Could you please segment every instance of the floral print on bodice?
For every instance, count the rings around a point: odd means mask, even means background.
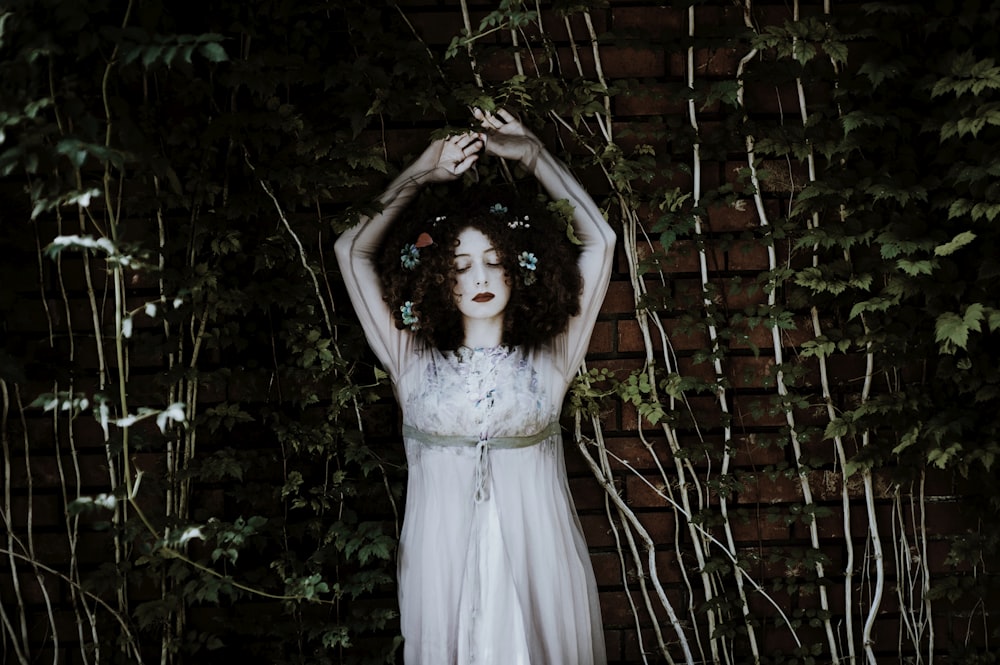
[[[472,440],[536,434],[557,418],[558,412],[546,387],[544,368],[537,368],[520,349],[501,346],[487,349],[461,347],[456,352],[430,350],[424,353],[405,383],[409,389],[402,397],[404,422],[429,434],[469,436]]]

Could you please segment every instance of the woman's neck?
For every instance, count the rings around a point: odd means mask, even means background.
[[[467,319],[464,324],[464,334],[463,345],[472,348],[493,348],[501,345],[503,341],[503,329],[502,318],[498,320],[488,319]]]

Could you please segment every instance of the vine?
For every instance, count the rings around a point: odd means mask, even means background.
[[[998,382],[993,338],[1000,329],[995,231],[998,203],[998,3],[678,3],[528,2],[393,3],[383,10],[354,1],[318,6],[212,0],[194,18],[165,3],[137,0],[121,5],[9,2],[0,12],[0,194],[5,202],[0,304],[0,430],[4,475],[0,631],[16,663],[70,657],[81,662],[198,662],[238,656],[278,662],[394,662],[398,656],[392,569],[403,477],[389,389],[353,322],[325,251],[332,235],[357,221],[392,170],[437,126],[466,122],[465,105],[514,108],[541,129],[592,190],[623,239],[615,302],[600,322],[616,331],[583,368],[567,402],[581,471],[599,487],[609,538],[593,548],[614,559],[620,580],[600,579],[602,593],[625,606],[607,625],[612,663],[990,662],[996,629],[995,533]],[[514,179],[515,173],[484,164],[479,177]]]

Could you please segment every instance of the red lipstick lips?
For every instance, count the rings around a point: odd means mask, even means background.
[[[487,292],[483,293],[479,293],[471,299],[475,302],[487,302],[493,299],[496,296],[492,293]]]

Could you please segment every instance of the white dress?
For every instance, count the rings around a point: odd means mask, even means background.
[[[447,352],[426,348],[411,332],[396,329],[393,314],[383,300],[373,260],[379,244],[378,233],[350,233],[338,240],[337,255],[345,285],[372,350],[391,377],[402,410],[409,477],[398,560],[399,596],[405,665],[606,665],[606,656],[597,589],[589,556],[569,490],[557,420],[565,393],[583,359],[610,278],[615,235],[602,223],[574,225],[582,246],[579,262],[583,282],[579,314],[571,318],[565,332],[531,353],[505,347]],[[568,191],[577,210],[599,218],[593,203],[573,195]]]
[[[407,498],[398,559],[399,595],[406,665],[519,665],[605,664],[605,650],[595,579],[567,483],[561,437],[557,420],[565,388],[563,375],[556,370],[547,350],[530,354],[502,347],[454,352],[423,351],[406,366],[396,385],[404,416],[404,434],[409,473]]]

